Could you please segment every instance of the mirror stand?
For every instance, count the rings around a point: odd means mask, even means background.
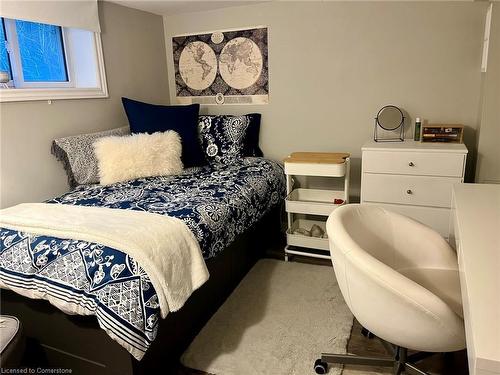
[[[379,135],[377,119],[375,119],[374,132],[374,141],[377,142],[400,142],[404,141],[404,128],[403,123],[396,129],[395,129],[390,130],[397,134],[396,132],[399,131],[399,135],[391,137],[382,137]]]
[[[393,105],[386,105],[379,110],[375,118],[374,133],[374,142],[399,142],[404,141],[404,125],[405,117],[401,109]],[[379,135],[379,127],[383,130],[382,135],[385,131],[385,137]]]

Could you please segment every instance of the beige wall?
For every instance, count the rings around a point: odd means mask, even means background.
[[[475,131],[484,115],[479,106],[481,87],[480,60],[486,3],[423,2],[351,3],[327,2],[271,2],[218,10],[165,17],[166,63],[161,17],[108,3],[100,4],[102,35],[110,98],[104,99],[55,101],[50,105],[46,102],[0,103],[0,206],[5,207],[22,201],[39,201],[61,193],[67,189],[65,174],[61,166],[49,152],[52,138],[122,126],[126,121],[120,101],[121,95],[159,103],[166,102],[170,99],[174,103],[173,63],[171,53],[171,36],[178,34],[261,25],[269,25],[270,104],[263,106],[203,106],[204,113],[234,113],[261,112],[264,116],[260,143],[267,156],[279,160],[293,150],[341,150],[353,153],[353,194],[358,195],[360,174],[360,148],[364,141],[372,137],[373,118],[380,106],[390,103],[402,106],[410,116],[408,130],[409,135],[414,117],[419,116],[432,122],[450,122],[463,123],[469,127],[465,138],[471,150],[475,144]]]
[[[476,181],[480,183],[500,183],[500,149],[499,145],[500,139],[500,4],[494,4],[492,18],[487,72],[484,74],[483,95],[480,130],[479,135]]]
[[[466,136],[468,145],[473,146],[478,117],[481,80],[480,63],[486,3],[426,2],[287,2],[271,2],[218,10],[164,17],[170,90],[173,104],[175,94],[173,61],[171,53],[171,36],[178,34],[262,25],[269,25],[270,104],[263,106],[204,106],[203,111],[210,113],[242,113],[254,111],[263,113],[261,145],[266,155],[279,160],[294,150],[347,151],[353,153],[353,194],[359,194],[360,166],[360,148],[364,142],[372,137],[374,116],[380,107],[390,103],[400,106],[408,112],[411,124],[417,115],[432,122],[463,123],[469,127]]]
[[[51,142],[54,138],[123,126],[127,122],[121,103],[121,97],[125,96],[158,103],[167,103],[169,98],[166,67],[162,17],[109,3],[99,3],[103,47],[109,93],[108,99],[54,100],[50,106],[47,102],[0,103],[0,145],[1,149],[0,206],[5,207],[21,202],[40,201],[62,193],[68,189],[66,177],[61,164],[50,154]]]

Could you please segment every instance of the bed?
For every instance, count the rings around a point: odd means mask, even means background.
[[[44,361],[47,366],[66,366],[86,372],[99,373],[148,373],[152,371],[170,372],[175,367],[178,356],[261,254],[263,248],[279,238],[279,207],[286,190],[282,167],[275,162],[260,157],[249,157],[227,165],[213,165],[191,168],[176,176],[143,178],[106,186],[96,185],[81,186],[57,198],[52,199],[47,203],[143,211],[177,218],[183,221],[198,241],[211,278],[194,293],[179,311],[171,313],[163,321],[160,316],[157,294],[147,274],[136,260],[118,250],[98,243],[26,233],[0,227],[0,280],[2,289],[2,313],[18,315],[25,322],[27,336],[37,340],[40,354],[37,365]],[[70,300],[81,307],[79,315],[92,315],[92,317],[68,316],[44,301],[26,299],[18,294],[29,295],[28,289],[42,289],[49,299]]]

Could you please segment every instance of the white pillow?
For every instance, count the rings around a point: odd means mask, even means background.
[[[119,137],[114,136],[101,138],[94,143],[95,154],[97,158],[99,171],[100,181],[101,185],[106,185],[142,177],[172,175],[181,173],[183,169],[183,165],[181,159],[182,148],[180,136],[175,132],[170,130],[165,132],[159,132],[151,134],[142,133]]]

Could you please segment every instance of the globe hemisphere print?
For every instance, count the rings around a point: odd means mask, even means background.
[[[179,60],[179,71],[182,78],[188,87],[197,90],[203,90],[209,87],[215,79],[217,71],[217,59],[215,53],[209,45],[203,42],[195,41],[186,45],[186,46],[182,51]]]
[[[244,89],[254,84],[261,74],[263,66],[263,59],[262,54],[257,44],[250,39],[243,37],[238,37],[229,41],[222,50],[219,57],[219,71],[221,76],[226,83],[233,88],[238,89]]]

